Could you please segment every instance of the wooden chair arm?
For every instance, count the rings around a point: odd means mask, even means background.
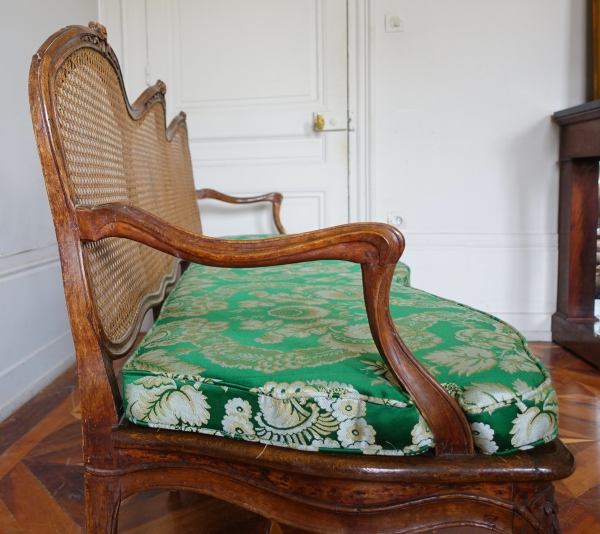
[[[281,193],[275,192],[259,196],[251,197],[234,197],[224,194],[212,189],[202,189],[200,190],[196,190],[196,195],[198,200],[206,198],[214,199],[229,203],[238,204],[247,204],[268,201],[272,202],[273,218],[275,225],[280,234],[287,234],[280,220],[280,209],[283,196]]]
[[[206,237],[175,226],[139,208],[122,204],[111,203],[97,206],[78,206],[76,210],[81,240],[96,241],[109,237],[117,237],[131,239],[185,260],[209,266],[246,268],[286,264],[318,260],[344,260],[361,264],[365,302],[371,332],[375,343],[394,376],[412,397],[433,433],[437,455],[462,455],[474,453],[472,435],[464,414],[456,402],[426,370],[404,344],[396,330],[389,312],[389,295],[395,266],[404,249],[404,239],[401,233],[393,227],[382,223],[360,223],[343,225],[306,233],[261,240],[243,241],[226,240]]]

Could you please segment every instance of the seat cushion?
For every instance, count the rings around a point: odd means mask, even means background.
[[[219,435],[298,449],[396,455],[418,454],[433,447],[432,435],[410,396],[398,386],[372,341],[363,300],[360,266],[343,261],[322,261],[253,269],[224,269],[191,265],[167,299],[159,318],[123,369],[125,414],[134,424]],[[398,332],[416,357],[457,400],[471,425],[477,450],[490,454],[501,454],[542,444],[557,436],[557,399],[548,374],[516,330],[493,316],[408,286],[405,266],[401,264],[391,290],[390,311]]]

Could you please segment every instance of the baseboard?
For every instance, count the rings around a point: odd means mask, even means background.
[[[28,355],[0,373],[0,422],[4,420],[54,380],[76,361],[71,333],[68,331]]]
[[[518,330],[530,341],[551,341],[551,312],[540,313],[498,312],[494,313],[492,310],[491,314],[498,317]]]
[[[74,362],[74,348],[69,326],[62,285],[60,264],[55,245],[31,250],[26,250],[0,258],[0,337],[2,344],[0,351],[0,421],[4,419],[56,378]]]
[[[531,341],[551,341],[551,315],[556,311],[556,288],[558,257],[557,234],[511,234],[497,235],[463,234],[413,234],[406,237],[407,243],[406,251],[402,259],[412,268],[411,281],[415,287],[440,296],[466,304],[499,317],[515,327]]]
[[[552,333],[547,331],[521,331],[522,335],[525,337],[528,342],[552,342]]]

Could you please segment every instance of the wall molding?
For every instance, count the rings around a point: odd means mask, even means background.
[[[52,242],[45,245],[43,245],[29,249],[20,250],[4,254],[0,254],[0,259],[5,258],[31,253],[35,251],[43,250],[49,248],[54,247],[58,244],[56,242]]]
[[[476,249],[499,249],[558,250],[558,233],[538,234],[515,234],[511,233],[501,234],[451,233],[437,233],[411,232],[407,230],[402,230],[405,237],[407,246],[411,249],[434,249],[438,248],[451,249],[471,248]]]
[[[4,281],[4,279],[26,274],[32,271],[47,267],[59,261],[58,250],[56,242],[36,248],[24,250],[1,256],[0,257],[0,282]]]

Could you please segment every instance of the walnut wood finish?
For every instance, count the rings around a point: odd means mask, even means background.
[[[276,227],[280,234],[287,234],[280,220],[280,210],[283,197],[281,194],[276,192],[254,197],[233,197],[211,189],[201,189],[196,192],[198,200],[206,198],[221,200],[228,203],[239,204],[245,204],[262,202],[266,201],[270,201],[272,205],[273,220]]]
[[[594,334],[594,324],[597,320],[594,313],[596,258],[596,230],[598,222],[598,182],[600,155],[600,108],[585,106],[585,109],[557,113],[554,118],[560,126],[560,155],[559,257],[557,310],[552,319],[552,339],[600,368],[600,340]]]
[[[209,238],[165,220],[136,205],[118,202],[83,205],[74,201],[63,141],[58,123],[53,80],[61,64],[83,47],[101,53],[118,75],[124,98],[121,74],[103,27],[94,23],[87,27],[68,27],[50,37],[33,58],[29,84],[33,124],[57,234],[66,299],[76,351],[81,400],[87,531],[92,534],[115,532],[121,499],[148,489],[190,489],[231,502],[287,525],[318,532],[422,532],[443,526],[473,525],[504,532],[557,532],[551,481],[567,476],[573,469],[573,458],[559,440],[533,450],[498,458],[473,453],[472,433],[459,406],[412,355],[399,336],[389,315],[389,292],[395,266],[405,246],[402,234],[391,226],[375,223],[355,224],[267,240],[235,241]],[[85,253],[89,245],[110,239],[129,239],[186,261],[221,267],[254,267],[324,259],[346,260],[361,264],[365,302],[373,340],[395,376],[412,396],[434,435],[435,453],[406,458],[367,457],[344,454],[308,453],[209,436],[136,427],[126,422],[112,361],[132,347],[137,333],[133,324],[119,347],[104,335],[97,308],[98,288],[93,283]],[[146,90],[127,113],[134,120],[143,120],[156,104],[164,106],[164,83]],[[185,116],[181,115],[169,132],[185,126]],[[156,298],[165,295],[168,277],[164,279]],[[182,169],[189,163],[189,150],[182,153]],[[156,135],[170,136],[159,128]]]

